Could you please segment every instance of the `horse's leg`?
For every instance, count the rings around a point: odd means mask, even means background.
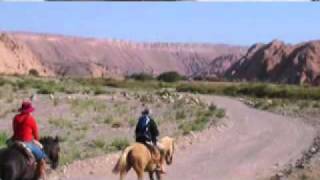
[[[137,160],[133,162],[132,160],[132,166],[136,173],[138,178],[138,180],[143,180],[144,173],[145,167],[144,162],[143,164],[142,160]]]
[[[149,178],[150,180],[154,180],[153,176],[154,177],[153,175],[153,171],[149,171]]]
[[[11,174],[11,172],[4,172],[1,178],[4,178],[1,180],[14,180]]]
[[[0,170],[1,172],[2,170],[2,174],[0,178],[3,178],[0,180],[13,180],[17,177],[15,177],[16,172],[15,174],[15,169],[10,166],[2,166]]]
[[[128,166],[124,169],[120,171],[120,180],[124,180],[124,178],[131,168],[131,165],[129,164],[126,165]]]
[[[143,180],[144,172],[144,168],[143,167],[138,165],[139,164],[135,164],[133,167],[137,175],[138,179],[139,180]]]
[[[144,172],[145,171],[141,170],[137,172],[138,180],[143,180],[144,176]]]
[[[135,168],[134,166],[134,169],[137,175],[138,179],[139,180],[143,180],[144,172],[144,170],[140,168]]]
[[[160,172],[156,171],[156,174],[157,180],[162,180],[162,176]]]
[[[126,174],[126,172],[121,171],[120,174],[120,180],[124,180],[124,178]]]

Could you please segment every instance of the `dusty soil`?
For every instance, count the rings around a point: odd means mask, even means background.
[[[264,109],[275,113],[284,115],[292,117],[301,118],[305,123],[309,124],[315,128],[317,132],[317,136],[314,141],[314,143],[310,146],[308,151],[305,151],[304,155],[294,164],[289,165],[280,172],[274,175],[275,178],[278,174],[282,175],[281,180],[318,180],[320,176],[319,170],[320,168],[319,138],[320,136],[320,123],[319,119],[320,111],[320,102],[317,100],[310,100],[302,99],[298,100],[286,99],[254,99],[249,100],[243,100],[249,105],[260,109]],[[273,178],[266,178],[266,180],[269,180]]]
[[[301,154],[303,150],[307,149],[316,133],[315,129],[306,124],[301,120],[274,114],[251,108],[236,100],[226,97],[202,96],[205,101],[213,102],[219,106],[226,109],[227,117],[226,124],[218,127],[209,129],[201,133],[186,137],[178,140],[178,148],[173,165],[167,168],[168,173],[163,179],[178,180],[184,179],[187,180],[211,179],[228,180],[255,180],[270,176],[287,163],[296,160]],[[111,170],[119,154],[110,154],[112,155],[103,156],[92,159],[75,162],[67,167],[63,167],[60,171],[52,173],[50,179],[77,180],[83,180],[118,179],[118,177],[112,174]],[[130,172],[127,179],[136,179],[134,173]]]

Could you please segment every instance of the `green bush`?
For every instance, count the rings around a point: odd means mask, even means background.
[[[206,128],[209,121],[209,117],[205,116],[200,116],[202,117],[198,117],[195,121],[189,121],[184,123],[179,126],[179,129],[181,129],[183,134],[183,135],[187,135],[188,134],[192,131],[194,132],[201,131]]]
[[[200,109],[200,110],[196,112],[196,119],[187,121],[181,121],[180,125],[177,127],[181,130],[182,130],[183,135],[187,135],[188,134],[192,131],[194,132],[201,131],[208,127],[215,124],[216,123],[218,119],[223,118],[225,115],[225,110],[220,108],[218,108],[214,105],[210,105],[208,109]]]
[[[180,125],[179,128],[180,129],[182,130],[182,134],[185,135],[191,134],[190,133],[192,130],[192,123],[188,122],[190,123],[185,123]]]
[[[37,77],[39,76],[39,72],[35,69],[30,69],[29,71],[29,75]]]
[[[148,81],[156,79],[150,74],[144,73],[136,73],[134,74],[133,74],[126,78],[137,80],[140,81]]]
[[[223,109],[217,109],[216,113],[216,117],[219,118],[223,118],[225,115],[225,110]]]
[[[110,124],[114,121],[112,116],[108,116],[110,117],[106,117],[103,121],[104,124]]]
[[[104,87],[98,86],[94,88],[93,91],[94,95],[96,95],[107,94],[107,93],[106,89],[102,88]]]
[[[53,88],[47,86],[44,86],[40,87],[37,91],[38,94],[54,94],[55,92]]]
[[[209,109],[210,111],[214,111],[217,110],[217,106],[214,104],[210,104]]]
[[[107,145],[104,139],[100,138],[99,138],[97,139],[96,139],[92,141],[95,148],[101,149],[105,149]]]
[[[6,144],[7,139],[8,141],[8,137],[7,133],[3,132],[1,132],[0,135],[0,147],[4,147]]]
[[[14,86],[15,86],[19,89],[25,89],[30,88],[37,89],[39,94],[50,94],[56,92],[64,92],[64,85],[55,81],[51,80],[47,80],[43,79],[33,78],[28,77],[26,78],[21,78],[16,81],[15,80]]]
[[[187,116],[185,111],[184,110],[180,110],[176,112],[176,117],[175,115],[176,120],[181,120],[186,118]]]
[[[2,86],[6,84],[14,84],[12,82],[4,78],[0,77],[0,86]]]
[[[159,75],[157,78],[159,81],[170,82],[175,82],[186,79],[178,73],[174,71],[169,71],[171,72],[165,72]]]
[[[125,149],[130,144],[128,139],[124,138],[115,138],[112,142],[109,147],[111,149],[109,150],[117,151]]]

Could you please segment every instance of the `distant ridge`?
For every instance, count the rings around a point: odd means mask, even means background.
[[[257,81],[283,83],[298,84],[305,84],[319,85],[320,81],[320,41],[310,41],[297,44],[287,44],[279,40],[274,40],[267,44],[257,43],[250,47],[222,44],[196,43],[161,43],[155,42],[151,43],[109,39],[85,38],[72,36],[45,34],[18,32],[2,32],[0,35],[0,73],[5,74],[28,74],[31,69],[35,69],[43,76],[65,76],[88,77],[110,77],[114,78],[123,77],[135,73],[143,72],[155,75],[168,71],[176,71],[188,77],[199,77],[203,79],[209,78],[246,81]]]
[[[30,51],[34,56],[42,65],[49,73],[45,73],[41,70],[41,75],[85,76],[94,77],[122,76],[138,72],[145,72],[157,75],[158,74],[167,71],[176,71],[187,76],[191,76],[201,69],[208,65],[213,60],[217,57],[228,53],[243,54],[246,52],[246,47],[221,44],[211,44],[205,43],[201,44],[183,43],[148,43],[109,39],[82,38],[71,36],[44,34],[14,32],[3,32],[1,36]],[[2,41],[3,45],[7,42]],[[4,71],[1,73],[8,73]]]

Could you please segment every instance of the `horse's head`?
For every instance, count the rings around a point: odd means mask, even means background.
[[[51,168],[56,169],[59,163],[59,158],[60,148],[59,141],[60,141],[58,137],[56,136],[55,138],[48,136],[50,137],[44,137],[40,139],[40,141],[44,148],[44,150],[48,157],[50,161],[51,167]]]

